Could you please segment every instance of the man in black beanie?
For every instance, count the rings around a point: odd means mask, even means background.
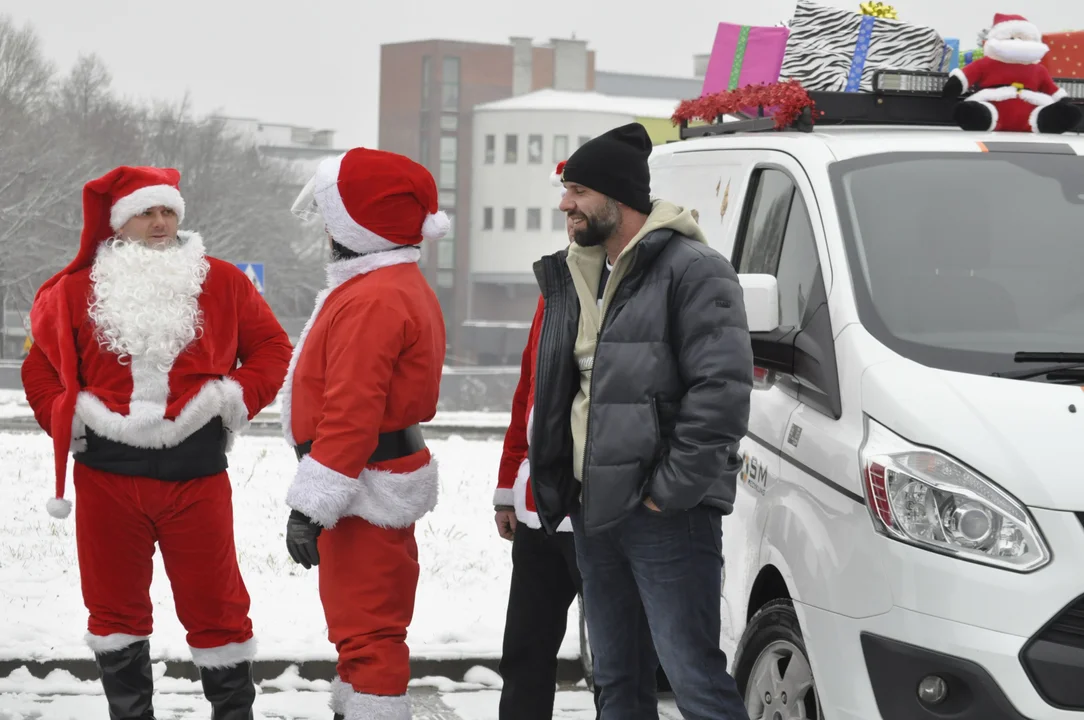
[[[560,207],[570,219],[572,245],[534,265],[544,301],[536,368],[534,415],[529,450],[533,494],[542,528],[551,535],[567,514],[571,517],[602,720],[658,720],[654,676],[641,669],[661,661],[683,716],[690,720],[748,720],[748,715],[719,645],[722,554],[721,518],[732,511],[739,468],[738,446],[748,427],[753,361],[742,291],[731,263],[710,247],[690,211],[650,196],[650,138],[642,125],[632,122],[584,143],[557,171],[565,192]]]

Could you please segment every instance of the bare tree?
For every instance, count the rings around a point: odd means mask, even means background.
[[[43,57],[40,47],[40,40],[31,27],[17,28],[10,16],[0,14],[0,126],[11,119],[7,114],[11,112],[27,113],[36,110],[47,98],[54,69]]]
[[[42,54],[38,37],[30,27],[17,28],[11,19],[0,15],[0,292],[21,311],[28,309],[36,287],[73,257],[82,225],[81,188],[86,181],[118,165],[151,165],[179,168],[187,207],[185,227],[202,232],[211,253],[230,262],[264,262],[267,268],[267,298],[280,316],[306,316],[323,281],[321,243],[312,229],[303,227],[288,211],[297,184],[289,166],[267,158],[228,134],[220,121],[193,117],[188,96],[175,101],[135,105],[119,100],[112,91],[110,71],[96,55],[81,56],[69,73],[60,78]]]

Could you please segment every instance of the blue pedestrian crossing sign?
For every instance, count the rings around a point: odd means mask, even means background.
[[[264,275],[264,263],[237,263],[237,267],[247,276],[260,294],[264,294],[265,290]]]

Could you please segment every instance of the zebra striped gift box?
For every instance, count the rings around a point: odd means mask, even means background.
[[[901,70],[940,71],[945,53],[945,42],[936,30],[902,21],[878,18],[819,4],[810,0],[798,0],[795,13],[790,23],[790,34],[780,75],[784,79],[797,79],[807,91],[872,91],[874,73],[878,70]]]

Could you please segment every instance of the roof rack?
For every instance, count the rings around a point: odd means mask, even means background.
[[[878,70],[874,75],[872,92],[842,92],[812,91],[808,93],[820,115],[815,121],[809,107],[788,127],[776,129],[775,118],[764,116],[764,109],[760,107],[758,116],[738,115],[739,120],[726,120],[722,115],[707,125],[690,126],[686,119],[681,122],[679,132],[680,140],[748,132],[786,131],[811,132],[815,126],[876,126],[880,125],[957,127],[952,112],[960,98],[943,98],[940,91],[950,74],[934,72]],[[1059,78],[1054,81],[1065,90],[1074,104],[1084,104],[1084,79]],[[1077,131],[1084,132],[1083,122]]]

